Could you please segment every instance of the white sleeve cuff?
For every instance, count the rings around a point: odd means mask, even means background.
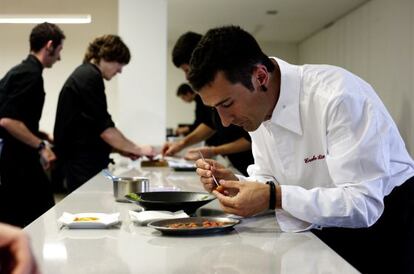
[[[302,232],[307,231],[314,228],[319,228],[318,226],[301,220],[294,217],[287,212],[281,209],[277,209],[276,211],[275,209],[276,218],[278,222],[280,229],[285,232]]]

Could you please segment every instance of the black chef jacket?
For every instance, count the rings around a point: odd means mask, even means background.
[[[227,127],[224,127],[221,122],[219,115],[216,109],[210,107],[210,116],[203,120],[203,123],[211,128],[216,130],[217,137],[219,141],[217,145],[229,143],[237,140],[241,138],[244,138],[251,143],[251,139],[249,134],[244,129],[240,127],[235,125],[231,125]],[[254,161],[251,149],[243,152],[235,153],[230,154],[226,155],[233,166],[243,174],[247,176],[247,167],[255,162]]]
[[[70,191],[74,190],[95,175],[104,168],[106,168],[109,162],[109,155],[112,148],[99,135],[109,127],[114,127],[115,125],[107,109],[107,103],[103,78],[99,69],[94,65],[90,63],[84,63],[75,69],[65,83],[60,93],[58,103],[54,131],[55,148],[64,170],[67,186]]]
[[[195,109],[195,119],[193,123],[190,127],[190,131],[192,131],[200,125],[206,119],[210,119],[211,113],[211,107],[205,106],[201,98],[197,93],[194,100],[196,104]]]
[[[47,210],[54,205],[52,189],[40,162],[39,154],[37,150],[23,143],[10,135],[5,129],[1,129],[0,136],[3,140],[3,145],[0,158],[0,221],[10,223],[21,227],[25,226],[41,215]],[[39,135],[39,122],[43,108],[45,95],[42,76],[43,66],[34,55],[29,55],[24,61],[10,70],[0,81],[0,118],[11,118],[23,122],[28,129],[35,135]]]
[[[212,118],[212,108],[203,104],[201,97],[197,94],[196,93],[195,101],[196,105],[195,110],[195,119],[193,123],[190,127],[190,133],[202,123],[205,123],[205,121],[211,121]],[[211,146],[215,146],[221,144],[220,137],[217,133],[215,133],[206,140],[206,145]],[[211,122],[206,123],[211,124]]]

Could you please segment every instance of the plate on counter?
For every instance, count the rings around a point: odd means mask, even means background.
[[[234,229],[234,226],[241,222],[240,220],[226,217],[191,217],[185,218],[154,221],[149,223],[148,226],[157,230],[164,234],[169,235],[195,235],[217,233],[225,233],[230,231]]]
[[[103,213],[81,213],[73,214],[64,212],[60,218],[59,218],[58,222],[67,227],[73,229],[94,229],[107,228],[111,226],[119,223],[120,221],[119,217],[120,213],[107,214]]]

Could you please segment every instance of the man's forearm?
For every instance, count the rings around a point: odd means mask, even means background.
[[[251,143],[247,140],[244,138],[240,138],[232,142],[217,146],[213,147],[212,148],[213,153],[216,155],[220,154],[221,155],[225,155],[242,152],[246,151],[251,149]]]
[[[202,123],[200,125],[189,134],[182,140],[179,142],[181,143],[183,147],[187,147],[207,139],[215,133],[215,130],[212,129],[206,125]]]
[[[116,150],[117,150],[121,152],[127,152],[133,150],[133,149],[136,145],[131,141],[124,136],[118,129],[114,127],[110,127],[101,133],[100,137],[107,143]]]
[[[8,118],[4,118],[0,119],[0,126],[4,128],[11,135],[15,138],[24,143],[30,146],[30,147],[37,148],[42,141],[42,140],[30,131],[23,122],[14,119]]]

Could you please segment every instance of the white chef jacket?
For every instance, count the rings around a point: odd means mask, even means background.
[[[280,183],[282,196],[282,210],[276,210],[276,217],[282,230],[287,231],[299,231],[317,227],[346,227],[353,228],[370,226],[378,220],[384,209],[383,197],[391,193],[394,187],[398,186],[414,175],[414,163],[407,151],[396,125],[383,104],[371,86],[363,80],[342,68],[326,65],[308,65],[298,66],[289,64],[282,60],[274,58],[280,67],[281,75],[280,95],[270,120],[263,122],[257,130],[251,133],[254,162],[248,169],[249,177],[244,179],[264,182],[273,179]]]

